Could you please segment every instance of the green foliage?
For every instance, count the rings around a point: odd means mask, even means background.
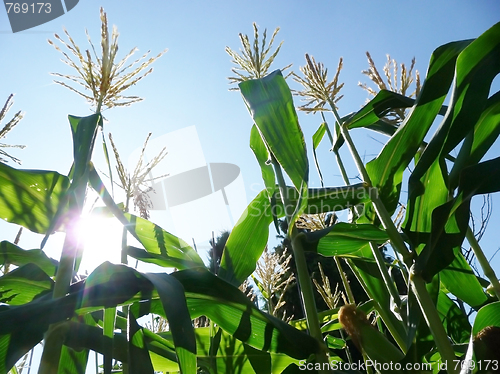
[[[25,250],[7,241],[0,242],[1,265],[15,267],[0,278],[0,374],[9,372],[14,364],[46,337],[41,373],[84,373],[90,350],[105,355],[105,372],[110,373],[113,358],[131,373],[175,372],[190,373],[298,373],[301,362],[326,363],[328,359],[349,362],[354,354],[383,362],[432,363],[464,356],[478,360],[489,356],[488,342],[498,340],[500,291],[496,275],[480,261],[496,296],[487,295],[485,282],[473,271],[460,250],[466,237],[479,258],[483,251],[470,233],[469,221],[472,197],[500,191],[500,158],[482,160],[500,133],[498,123],[500,93],[488,94],[492,80],[500,71],[500,23],[476,39],[445,44],[434,51],[422,89],[415,99],[382,90],[358,112],[342,117],[337,115],[332,89],[338,93],[338,82],[327,84],[324,67],[311,59],[305,83],[314,78],[314,69],[324,71],[322,85],[328,95],[308,96],[315,109],[334,112],[336,122],[333,136],[324,117],[311,142],[315,151],[326,133],[340,163],[338,150],[347,144],[364,180],[358,184],[339,187],[308,188],[309,164],[304,137],[295,111],[291,91],[279,70],[258,79],[244,79],[239,88],[255,122],[251,132],[250,145],[260,166],[266,188],[253,199],[214,258],[221,265],[207,269],[194,248],[147,219],[130,214],[114,201],[90,160],[97,131],[103,124],[100,112],[87,117],[69,117],[74,146],[74,165],[68,176],[53,172],[15,169],[0,163],[0,217],[48,237],[56,228],[74,236],[88,184],[97,192],[108,210],[139,243],[135,246],[123,246],[128,256],[166,268],[162,273],[143,273],[123,264],[103,263],[83,280],[74,277],[79,262],[79,246],[66,243],[59,263],[47,257],[40,248]],[[283,321],[263,311],[238,288],[253,272],[268,242],[269,226],[285,216],[285,242],[294,250],[290,268],[296,270],[306,320]],[[354,297],[350,284],[360,285],[352,304],[341,308],[329,303],[328,309],[317,314],[311,279],[320,273],[324,285],[330,282],[322,269],[328,264],[335,266],[349,300]],[[366,165],[362,164],[348,131],[362,128],[389,136],[380,154]],[[333,214],[351,208],[351,219],[319,227],[308,223],[301,215]],[[404,173],[408,173],[408,195],[401,232],[391,218],[401,201]],[[140,318],[151,313],[167,321],[169,330],[160,332],[139,324]],[[386,114],[407,108],[403,121],[387,121]],[[435,121],[443,121],[427,145],[424,140]],[[395,251],[395,260],[383,256],[380,246],[391,246]],[[192,321],[204,315],[210,322],[208,327],[196,327]],[[468,310],[478,311],[471,328]],[[460,149],[456,160],[448,155],[457,145]],[[451,88],[453,93],[448,107],[442,107]],[[341,263],[349,265],[348,280]],[[293,183],[286,186],[283,170]],[[448,364],[448,373],[458,372]],[[318,171],[320,162],[313,153]],[[167,267],[178,269],[168,274]]]

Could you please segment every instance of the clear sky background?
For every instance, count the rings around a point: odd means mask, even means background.
[[[79,4],[65,15],[35,28],[14,34],[10,30],[6,12],[0,9],[0,99],[3,103],[10,93],[15,93],[15,103],[9,115],[19,110],[25,111],[25,118],[2,142],[27,145],[25,150],[12,150],[12,154],[21,159],[23,168],[55,170],[67,174],[72,161],[72,143],[67,114],[83,116],[91,113],[88,105],[81,97],[54,83],[50,72],[73,73],[71,69],[59,61],[62,56],[46,42],[55,32],[62,36],[64,26],[83,50],[89,47],[83,30],[88,29],[94,43],[99,49],[100,37],[99,7],[103,6],[108,15],[109,24],[117,26],[120,34],[118,59],[136,45],[139,49],[136,57],[150,49],[153,56],[168,47],[168,52],[154,63],[154,72],[126,93],[142,96],[144,101],[127,108],[116,108],[105,112],[106,119],[105,132],[112,132],[124,161],[141,145],[149,132],[157,137],[191,126],[195,126],[206,161],[232,163],[240,167],[247,199],[251,200],[263,187],[259,167],[248,145],[252,121],[238,92],[229,91],[228,78],[232,64],[224,49],[228,46],[237,51],[240,47],[238,33],[253,35],[252,22],[256,22],[262,32],[267,27],[269,37],[276,27],[281,27],[275,42],[285,41],[273,68],[279,68],[292,63],[295,72],[305,63],[304,54],[309,53],[328,67],[332,78],[340,56],[345,60],[340,79],[345,85],[339,106],[341,115],[358,110],[366,100],[368,94],[356,85],[369,81],[361,72],[368,67],[364,53],[369,50],[380,70],[386,61],[386,54],[408,65],[414,56],[417,61],[416,67],[424,78],[432,50],[447,42],[476,37],[500,20],[500,4],[497,0],[411,1],[168,1],[145,2],[80,0]],[[353,133],[360,152],[368,162],[379,152],[384,137],[358,129]],[[326,185],[334,186],[343,184],[326,142],[320,146],[319,154]],[[321,122],[320,117],[298,113],[310,152],[312,135]],[[17,230],[13,225],[1,224],[2,239],[13,240]],[[26,248],[36,247],[40,237],[24,234],[20,245]],[[499,247],[491,233],[484,238],[485,248],[490,255]],[[94,161],[101,170],[105,170],[101,147],[96,145]],[[319,186],[319,181],[311,159],[311,186]],[[159,213],[152,216],[166,229],[174,231]],[[59,245],[57,241],[47,248],[58,258]],[[496,205],[491,226],[498,225],[499,212]],[[289,79],[290,87],[300,89],[297,83]],[[356,177],[355,168],[350,167],[350,176]]]
[[[100,37],[99,7],[104,6],[110,25],[116,25],[120,34],[118,59],[135,46],[140,49],[136,57],[150,49],[153,56],[168,47],[168,52],[154,64],[154,72],[127,93],[142,96],[146,100],[127,108],[118,108],[106,111],[105,132],[112,132],[124,160],[143,143],[149,131],[156,137],[191,126],[195,126],[206,161],[232,163],[240,167],[248,202],[263,188],[259,167],[248,145],[252,121],[238,92],[230,92],[227,77],[232,74],[230,58],[224,50],[227,45],[237,51],[240,47],[238,33],[253,35],[252,22],[256,22],[262,32],[267,27],[269,37],[276,27],[282,28],[275,41],[285,41],[273,68],[279,68],[292,63],[295,72],[305,63],[304,54],[309,53],[328,67],[332,78],[340,57],[345,59],[340,79],[345,85],[339,106],[341,116],[358,110],[366,100],[368,94],[357,86],[358,82],[370,82],[360,72],[368,67],[364,52],[369,51],[380,70],[386,61],[386,54],[408,65],[414,56],[417,61],[416,67],[424,78],[432,50],[450,41],[475,38],[500,20],[500,2],[496,0],[399,0],[383,1],[379,0],[241,1],[108,1],[80,0],[79,4],[65,15],[32,29],[13,34],[9,25],[6,12],[0,8],[0,103],[4,103],[10,93],[15,93],[15,103],[8,117],[19,110],[25,111],[25,119],[1,142],[27,145],[25,150],[12,150],[12,154],[22,160],[22,168],[55,170],[67,174],[72,161],[72,141],[67,115],[85,116],[91,114],[89,107],[81,97],[54,83],[50,72],[73,73],[71,69],[59,61],[62,56],[46,43],[56,33],[62,36],[64,26],[82,49],[89,48],[84,31],[88,29],[94,43],[99,49]],[[354,131],[354,139],[366,161],[376,156],[385,138],[362,130]],[[326,186],[344,185],[326,142],[320,148],[320,159]],[[489,258],[499,247],[496,229],[500,221],[500,200],[495,197],[490,227],[482,242]],[[311,147],[311,137],[321,121],[320,117],[298,113],[309,151]],[[13,241],[17,230],[15,226],[1,222],[0,227],[1,239]],[[20,244],[24,249],[37,248],[41,236],[23,234]],[[97,144],[94,159],[100,169],[105,170],[101,147]],[[57,259],[61,241],[56,239],[48,243],[48,249]],[[320,185],[311,157],[310,163],[312,187]],[[500,149],[497,143],[489,156],[498,156]],[[162,223],[164,219],[158,212],[152,218]],[[292,88],[301,89],[291,78],[288,82]],[[356,177],[355,168],[349,164],[351,177]],[[173,230],[165,220],[164,229]]]

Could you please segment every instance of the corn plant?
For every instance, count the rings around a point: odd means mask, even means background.
[[[0,139],[5,138],[10,131],[20,122],[24,115],[20,110],[19,112],[15,113],[13,117],[6,123],[0,131]],[[6,117],[7,113],[13,104],[13,93],[7,99],[4,105],[0,111],[0,122]],[[19,164],[22,162],[19,159],[11,155],[2,149],[0,149],[0,162],[8,162],[8,158],[9,159]],[[0,148],[24,148],[24,145],[9,145],[4,143],[0,143]]]
[[[39,373],[84,373],[91,350],[104,355],[104,374],[116,368],[129,373],[180,372],[185,373],[290,373],[308,370],[319,372],[401,372],[397,365],[430,364],[423,372],[460,373],[461,362],[467,362],[465,373],[497,369],[498,348],[491,348],[500,327],[500,285],[469,225],[471,197],[500,191],[500,159],[482,160],[500,133],[498,117],[500,93],[489,95],[490,84],[500,70],[500,23],[476,39],[445,44],[434,51],[419,94],[414,99],[383,89],[358,112],[341,116],[332,92],[339,87],[338,76],[329,85],[325,68],[310,57],[300,83],[319,91],[308,101],[324,115],[332,113],[333,132],[324,119],[313,139],[314,149],[328,131],[333,151],[347,145],[363,182],[349,185],[349,171],[344,169],[346,186],[309,188],[309,162],[291,91],[279,69],[261,77],[239,76],[239,89],[251,113],[250,145],[260,165],[266,188],[254,198],[229,235],[216,274],[208,269],[194,248],[149,220],[126,211],[116,203],[90,159],[98,128],[102,128],[101,108],[119,105],[103,89],[117,88],[114,92],[121,98],[123,83],[113,86],[116,47],[110,47],[106,17],[102,11],[102,58],[84,57],[71,39],[67,45],[83,65],[81,76],[93,93],[87,97],[97,109],[91,117],[69,117],[74,143],[74,165],[68,176],[53,171],[16,169],[0,162],[0,215],[8,221],[45,236],[39,248],[26,250],[8,241],[0,242],[0,260],[12,268],[0,278],[0,373],[6,373],[38,343],[45,340]],[[267,245],[270,225],[285,218],[306,319],[285,321],[262,311],[239,288],[254,271]],[[87,188],[95,189],[105,206],[140,244],[123,248],[125,254],[140,261],[178,270],[174,272],[145,273],[123,264],[103,263],[84,279],[77,276],[80,246],[72,240]],[[318,312],[306,259],[307,250],[347,263],[369,298],[362,303],[347,294],[348,304],[341,306],[325,277],[321,287],[330,309]],[[364,165],[349,132],[359,128],[384,132],[389,138],[376,158]],[[47,257],[42,246],[54,230],[65,231],[67,236],[60,262]],[[347,208],[352,212],[349,222],[304,226],[305,217],[324,217]],[[400,203],[404,172],[410,164],[414,166],[407,181],[409,193],[401,229],[392,220]],[[460,250],[466,238],[488,280],[474,273]],[[361,359],[382,365],[359,370],[346,370],[337,364],[354,364],[349,346],[358,351]],[[151,314],[168,322],[168,332],[150,325],[141,326],[137,320]],[[396,126],[383,120],[386,114],[402,108],[409,109],[403,121]],[[387,263],[378,248],[388,244],[397,256],[393,263]],[[254,51],[247,58],[263,57],[270,49],[256,42]],[[435,119],[442,122],[428,144],[423,141]],[[395,284],[393,269],[407,281],[405,291]],[[205,315],[211,325],[194,328],[193,320]],[[478,312],[472,325],[462,305]],[[456,159],[449,160],[449,152],[460,146]],[[449,107],[442,106],[453,83]]]
[[[361,306],[347,306],[339,312],[341,322],[366,358],[387,364],[391,362],[432,364],[434,369],[441,367],[452,373],[460,372],[459,360],[464,358],[464,347],[470,342],[467,357],[471,357],[476,333],[488,324],[498,325],[498,318],[489,313],[498,308],[498,280],[469,227],[470,201],[474,195],[497,192],[500,188],[497,178],[498,159],[480,162],[498,135],[498,93],[488,97],[490,84],[500,70],[500,25],[497,24],[477,39],[452,43],[439,47],[432,56],[426,78],[415,100],[383,89],[358,112],[340,118],[331,90],[337,86],[337,75],[332,84],[327,84],[325,69],[308,56],[305,77],[298,80],[307,88],[302,95],[308,98],[313,111],[326,109],[332,113],[336,129],[332,144],[334,151],[347,144],[363,183],[335,188],[307,189],[308,166],[304,140],[295,111],[290,90],[279,70],[261,79],[247,80],[238,85],[255,123],[250,142],[261,167],[268,189],[258,197],[270,213],[266,222],[247,217],[248,226],[266,236],[274,215],[286,216],[295,257],[309,332],[319,343],[314,362],[320,370],[328,370],[328,352],[324,350],[321,321],[308,294],[310,283],[306,272],[302,277],[299,264],[304,258],[301,253],[312,241],[321,255],[347,257],[349,264],[372,301]],[[339,223],[328,229],[312,232],[300,232],[295,225],[299,214],[326,212],[345,208],[348,202],[350,207],[362,205],[353,223]],[[356,127],[385,132],[390,137],[378,157],[364,165],[349,132]],[[223,258],[220,274],[237,284],[246,274],[237,262],[243,250],[247,259],[250,251],[262,252],[264,245],[253,242],[243,247],[231,246],[238,240],[233,229]],[[396,265],[408,282],[408,295],[400,294],[376,246],[388,241],[397,255]],[[404,171],[412,162],[415,166],[408,183],[409,194],[402,234],[392,220],[400,199]],[[485,291],[487,284],[473,272],[461,253],[461,246],[466,237],[481,265],[495,296],[491,298]],[[401,108],[412,108],[396,130],[392,124],[382,120],[386,114]],[[452,295],[479,312],[472,329],[464,312],[448,296]],[[444,114],[441,125],[427,145],[422,142],[439,113]],[[380,331],[368,325],[363,308],[375,312],[380,325]],[[459,157],[452,163],[447,163],[448,153],[460,144]],[[453,82],[451,104],[443,111],[443,103]],[[287,186],[282,175],[284,169],[294,186]],[[352,199],[339,200],[339,192],[349,191],[345,195]],[[323,122],[318,132],[325,134],[327,124]],[[363,193],[354,194],[354,189],[361,189]]]

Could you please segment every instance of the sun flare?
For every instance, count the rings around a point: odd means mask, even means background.
[[[84,248],[82,260],[79,273],[91,272],[104,261],[108,261],[114,263],[119,263],[120,259],[122,230],[122,225],[113,217],[106,217],[95,213],[91,213],[82,216],[79,228],[79,235],[84,244]]]

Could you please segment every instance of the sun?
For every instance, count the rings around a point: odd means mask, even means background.
[[[91,212],[81,216],[79,225],[78,234],[80,238],[83,242],[84,248],[82,259],[78,273],[86,273],[90,274],[95,268],[105,261],[116,263],[120,263],[121,253],[121,244],[123,227],[116,218],[103,214],[101,209],[95,209]]]

